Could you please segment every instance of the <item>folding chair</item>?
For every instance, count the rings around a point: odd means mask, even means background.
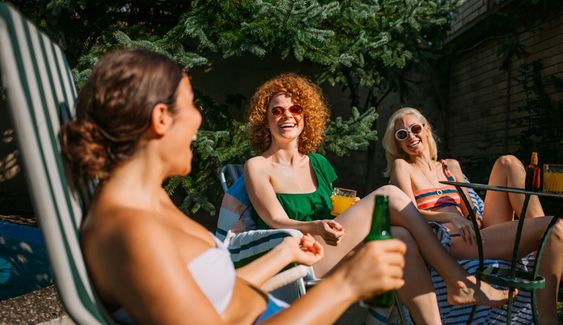
[[[302,232],[292,229],[257,229],[250,215],[251,204],[246,191],[243,174],[243,165],[237,164],[227,164],[220,169],[219,176],[220,181],[225,193],[221,206],[215,235],[225,243],[231,253],[231,257],[236,267],[242,266],[252,261],[265,253],[277,245],[287,236],[302,237]],[[272,290],[271,294],[285,301],[290,302],[305,294],[306,290],[306,281],[315,279],[312,268],[303,266],[297,266],[283,272],[265,284],[264,289]]]
[[[60,48],[8,4],[0,2],[0,67],[3,84],[7,95],[8,109],[12,119],[22,158],[31,198],[44,238],[56,284],[66,311],[78,324],[108,324],[112,323],[102,305],[98,300],[89,280],[79,242],[79,230],[88,196],[84,196],[80,199],[76,192],[69,188],[59,144],[60,124],[70,117],[76,94],[70,70],[64,54]]]

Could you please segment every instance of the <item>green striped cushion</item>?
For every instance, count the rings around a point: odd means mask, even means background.
[[[89,282],[79,243],[79,228],[82,218],[82,208],[78,199],[69,189],[60,151],[59,138],[61,112],[73,107],[76,92],[69,67],[64,54],[60,48],[15,10],[5,3],[0,3],[0,68],[8,99],[8,107],[14,123],[15,132],[20,148],[33,203],[45,240],[54,275],[66,309],[73,319],[79,323],[106,323]]]

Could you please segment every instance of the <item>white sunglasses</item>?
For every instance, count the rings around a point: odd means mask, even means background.
[[[409,134],[418,135],[422,132],[424,125],[425,124],[417,124],[419,123],[411,125],[409,128],[402,128],[395,131],[395,138],[399,141],[404,141],[408,138]]]

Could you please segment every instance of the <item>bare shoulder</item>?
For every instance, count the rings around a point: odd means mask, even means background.
[[[267,162],[267,158],[266,158],[262,156],[255,156],[251,158],[250,158],[245,162],[245,166],[247,166],[251,167],[265,165]]]
[[[462,182],[460,181],[464,181],[464,174],[461,168],[460,162],[454,159],[446,159],[446,162],[450,171],[456,180],[457,181]]]
[[[461,172],[461,166],[458,160],[454,159],[445,159],[446,162],[448,166],[452,172]]]
[[[402,171],[409,171],[411,168],[410,164],[405,160],[401,158],[400,158],[393,160],[393,169],[397,171],[401,170]]]
[[[145,246],[143,243],[150,237],[151,241],[160,242],[164,242],[169,238],[163,225],[150,213],[142,209],[124,208],[111,208],[103,211],[104,215],[89,216],[96,219],[91,223],[87,223],[82,230],[82,240],[86,250],[99,257],[100,253],[105,259],[124,258],[130,258]]]
[[[392,170],[390,174],[390,183],[397,186],[402,187],[407,187],[406,183],[409,178],[410,180],[411,169],[411,165],[405,160],[400,158],[393,161],[393,166]]]
[[[256,156],[247,160],[244,166],[245,170],[246,173],[249,174],[254,175],[258,175],[266,173],[269,168],[270,164],[268,159],[262,156]]]

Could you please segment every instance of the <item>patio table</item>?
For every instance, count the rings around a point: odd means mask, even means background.
[[[497,191],[522,194],[525,195],[520,217],[519,215],[510,269],[501,267],[491,267],[483,268],[483,253],[481,237],[476,219],[475,211],[468,209],[470,218],[474,227],[477,241],[479,260],[479,267],[476,276],[481,279],[489,283],[504,286],[509,288],[509,298],[507,308],[507,324],[511,324],[511,316],[514,290],[517,288],[531,291],[531,296],[532,312],[534,323],[537,324],[536,306],[535,299],[535,290],[544,288],[545,284],[545,279],[537,274],[538,269],[540,262],[541,255],[550,232],[558,217],[554,216],[546,229],[538,250],[536,256],[536,260],[532,272],[518,271],[516,267],[521,236],[525,217],[530,197],[534,195],[541,197],[550,197],[562,199],[563,194],[558,194],[540,191],[534,191],[511,187],[497,186],[476,183],[460,182],[442,181],[439,183],[455,186],[466,206],[470,207],[469,201],[460,187],[472,188],[478,190]]]

